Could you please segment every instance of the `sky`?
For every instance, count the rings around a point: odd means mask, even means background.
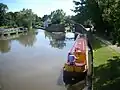
[[[73,0],[0,0],[0,3],[3,3],[7,5],[9,9],[9,11],[13,11],[13,12],[22,10],[24,8],[32,9],[33,12],[39,16],[41,16],[41,17],[46,14],[50,14],[52,10],[53,11],[59,9],[63,9],[67,16],[68,15],[74,15],[76,14],[69,9],[74,9],[74,5]]]

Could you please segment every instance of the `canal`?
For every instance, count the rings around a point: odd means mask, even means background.
[[[37,32],[30,32],[26,34],[16,38],[8,40],[0,40],[0,90],[66,90],[63,83],[62,78],[62,70],[63,66],[66,61],[67,57],[67,54],[69,50],[72,46],[74,42],[75,41],[71,39],[69,40],[65,38],[65,34],[63,33],[52,33],[41,30],[37,30]]]

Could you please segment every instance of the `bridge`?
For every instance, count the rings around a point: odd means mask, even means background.
[[[0,38],[1,40],[5,40],[14,38],[19,37],[20,34],[25,33],[29,30],[22,28],[14,28],[6,29],[0,28]]]

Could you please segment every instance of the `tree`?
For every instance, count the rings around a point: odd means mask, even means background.
[[[95,25],[96,29],[100,32],[104,32],[104,24],[102,16],[101,11],[99,7],[98,2],[95,0],[82,0],[78,1],[74,1],[75,5],[76,5],[75,10],[72,10],[77,13],[76,17],[78,17],[77,20],[79,18],[80,19],[82,24],[84,24],[85,21],[90,20],[95,23]]]
[[[105,1],[101,0],[100,1],[99,5],[102,11],[102,16],[105,23],[106,28],[106,32],[107,36],[112,34],[112,36],[113,44],[117,43],[120,44],[120,28],[119,23],[120,25],[120,20],[119,15],[120,17],[120,11],[119,7],[120,5],[120,1],[118,0],[109,0]]]
[[[98,33],[101,33],[101,35],[106,35],[107,37],[108,39],[108,37],[112,38],[114,45],[116,42],[120,44],[120,18],[119,19],[120,14],[120,10],[119,5],[120,7],[120,1],[118,0],[82,0],[78,1],[74,1],[75,5],[76,5],[75,10],[72,10],[77,13],[77,15],[73,17],[73,20],[77,21],[78,23],[85,24],[83,23],[89,20],[91,20],[94,25],[96,29],[97,34]]]
[[[20,26],[28,28],[30,30],[32,28],[32,24],[34,20],[35,22],[35,17],[31,9],[24,9],[18,13],[17,16],[18,17],[17,22],[18,26]]]
[[[49,18],[51,16],[47,15],[44,15],[42,18],[42,20],[43,22]]]
[[[63,10],[62,9],[60,10],[59,8],[58,10],[51,12],[50,19],[51,17],[51,22],[54,24],[64,24],[65,16],[65,14]]]
[[[15,15],[16,14],[12,12],[8,12],[7,14],[6,12],[6,22],[7,20],[6,24],[7,26],[14,27],[16,26],[16,22],[15,19],[16,21]]]
[[[32,27],[40,26],[42,24],[41,19],[41,18],[37,16],[37,15],[32,12],[32,9],[24,9],[18,12],[6,12],[8,9],[7,5],[6,5],[2,3],[0,3],[0,26],[15,27],[24,27],[30,29],[28,30],[32,29]]]
[[[2,26],[6,24],[6,12],[8,9],[7,5],[6,5],[2,3],[0,3],[0,26]]]
[[[37,16],[38,15],[34,14],[34,19],[32,23],[32,26],[36,28],[37,27],[38,27],[42,25],[42,18]]]
[[[74,20],[78,23],[84,24],[85,21],[89,19],[90,19],[88,12],[88,9],[87,9],[85,0],[79,0],[82,2],[77,1],[73,1],[75,5],[76,5],[75,10],[71,10],[73,11],[78,14],[76,14],[76,15],[72,17],[73,19]]]

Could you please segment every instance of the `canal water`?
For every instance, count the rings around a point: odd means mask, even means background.
[[[26,34],[16,38],[8,40],[0,40],[0,90],[66,90],[66,89],[62,80],[62,70],[63,66],[67,59],[67,54],[69,50],[72,46],[74,42],[74,40],[70,39],[69,40],[65,38],[65,34],[63,33],[52,33],[41,30],[36,30],[38,31],[32,32],[26,33]]]

